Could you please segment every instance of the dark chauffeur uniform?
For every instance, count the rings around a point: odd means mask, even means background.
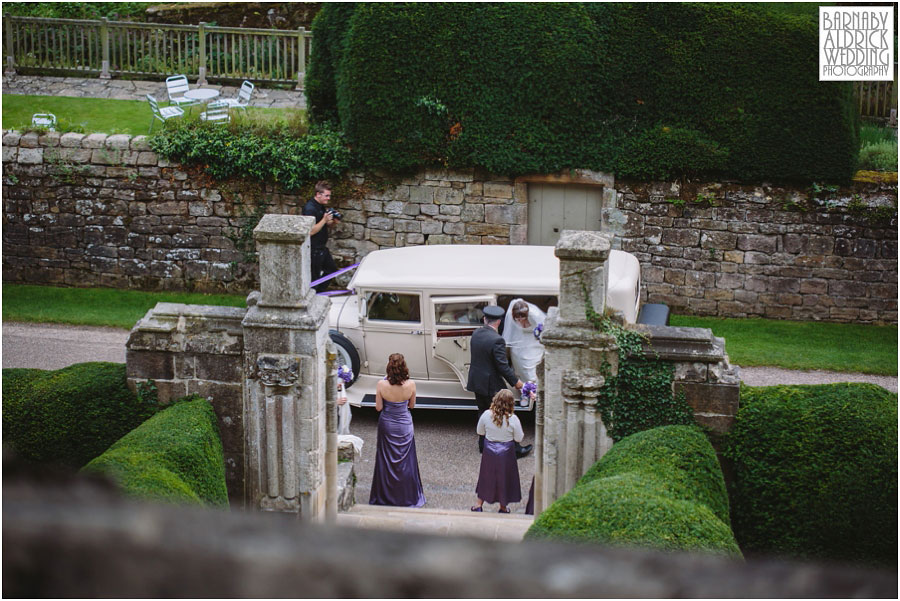
[[[485,325],[473,332],[470,344],[470,367],[466,389],[475,394],[479,418],[485,410],[489,409],[494,395],[505,387],[504,380],[514,387],[519,379],[508,362],[505,342],[501,335],[492,327]],[[485,317],[492,320],[503,318],[504,310],[497,306],[489,305],[484,308]],[[516,457],[525,456],[532,449],[532,445],[522,447],[516,442]],[[484,438],[482,435],[479,439],[479,450],[483,449]]]

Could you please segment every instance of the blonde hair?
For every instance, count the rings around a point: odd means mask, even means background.
[[[507,418],[513,414],[514,410],[514,398],[512,393],[507,389],[501,389],[493,398],[490,408],[493,423],[498,427],[502,426],[504,418]]]

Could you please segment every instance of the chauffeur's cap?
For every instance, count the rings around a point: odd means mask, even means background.
[[[483,308],[483,315],[489,319],[494,320],[503,318],[505,312],[503,308],[495,305],[488,305]]]

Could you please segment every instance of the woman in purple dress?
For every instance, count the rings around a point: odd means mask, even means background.
[[[395,353],[389,357],[385,378],[376,385],[376,410],[380,412],[377,433],[376,459],[369,504],[409,507],[421,507],[426,503],[419,472],[414,436],[414,430],[410,412],[415,406],[416,385],[410,378],[403,354]]]
[[[476,512],[482,512],[484,502],[500,504],[499,513],[510,513],[508,503],[521,501],[521,490],[514,443],[523,441],[524,434],[519,418],[514,415],[514,397],[508,389],[503,389],[494,396],[490,408],[483,412],[476,427],[477,434],[485,436],[485,443],[476,490],[478,503],[470,509]]]

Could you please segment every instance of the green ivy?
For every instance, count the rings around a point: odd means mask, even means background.
[[[620,177],[724,177],[746,181],[810,181],[825,177],[850,182],[858,151],[858,114],[849,82],[818,82],[816,71],[816,17],[748,7],[745,3],[434,3],[330,3],[324,4],[313,24],[316,46],[308,73],[307,95],[312,123],[339,122],[362,165],[369,169],[401,172],[429,165],[482,169],[507,176],[556,172],[574,168],[614,172]]]
[[[616,375],[611,375],[611,365],[605,361],[600,370],[606,381],[599,394],[598,407],[603,421],[611,438],[616,442],[632,434],[665,425],[689,425],[695,423],[692,408],[686,403],[683,392],[673,394],[674,366],[670,363],[659,359],[658,354],[650,347],[648,339],[638,331],[627,328],[611,316],[598,314],[587,300],[586,312],[589,322],[597,329],[614,337],[618,348],[618,367]],[[646,344],[652,355],[643,349]]]
[[[150,140],[151,147],[168,160],[186,165],[199,165],[212,177],[219,180],[240,177],[270,184],[278,184],[288,190],[297,189],[312,181],[340,176],[350,165],[350,149],[345,145],[341,134],[325,125],[305,135],[283,128],[261,130],[257,127],[225,127],[205,123],[183,122],[176,124],[169,124]]]

